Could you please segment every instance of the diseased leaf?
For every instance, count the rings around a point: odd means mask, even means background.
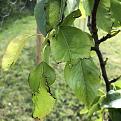
[[[49,31],[56,27],[58,25],[62,18],[61,11],[61,0],[49,0],[48,3],[47,8],[46,6],[46,11],[47,19],[46,17],[47,21],[47,31]]]
[[[16,63],[17,59],[18,59],[20,54],[21,54],[21,52],[26,42],[28,37],[30,37],[30,35],[20,35],[22,36],[18,36],[11,41],[10,42],[3,56],[2,61],[2,69],[5,71],[9,70],[11,66],[12,65]]]
[[[50,92],[49,94],[45,88],[40,88],[38,92],[38,94],[37,92],[34,96],[33,94],[32,100],[34,105],[33,117],[35,118],[39,118],[42,119],[43,118],[51,112],[53,108],[55,103],[55,99],[50,95]]]
[[[38,65],[37,66],[30,74],[28,82],[29,81],[30,88],[31,88],[33,93],[37,92],[39,88],[43,86],[43,84],[46,85],[46,82],[48,86],[52,85],[54,82],[56,78],[55,72],[53,68],[50,67],[47,63],[43,62],[42,62]]]
[[[52,54],[58,62],[59,61],[69,61],[73,59],[84,58],[86,58],[90,56],[90,55],[91,46],[93,46],[93,43],[91,37],[86,33],[77,28],[68,26],[63,26],[61,27],[60,27],[59,31],[56,36],[52,38],[50,43],[51,47]]]
[[[92,60],[93,59],[79,59],[78,61],[70,62],[67,63],[64,70],[64,76],[67,83],[70,87],[72,89],[73,89],[78,98],[85,104],[89,107],[93,102],[98,95],[98,89],[100,85],[100,73],[98,69]]]

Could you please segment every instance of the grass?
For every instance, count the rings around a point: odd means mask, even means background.
[[[6,73],[1,72],[0,77],[0,121],[34,121],[31,116],[32,116],[32,106],[31,95],[31,91],[29,88],[27,80],[28,79],[29,71],[34,67],[35,63],[35,38],[34,35],[26,45],[21,55],[16,64],[12,67],[10,71]],[[52,64],[56,70],[57,75],[57,79],[55,83],[52,87],[52,91],[53,91],[57,99],[57,102],[55,107],[52,113],[48,116],[47,115],[46,121],[85,121],[86,117],[79,114],[80,110],[84,107],[74,95],[70,88],[65,84],[62,74],[63,66],[62,64],[58,65],[53,61],[52,60]],[[8,43],[15,37],[26,33],[27,34],[34,34],[36,31],[36,26],[34,17],[30,16],[15,21],[11,24],[5,30],[0,33],[0,55],[1,59],[3,55]],[[101,45],[101,49],[103,52],[105,58],[108,57],[107,68],[109,76],[110,79],[115,77],[121,74],[121,52],[120,54],[121,48],[121,34],[119,34],[114,41],[114,39],[109,40],[105,42]]]

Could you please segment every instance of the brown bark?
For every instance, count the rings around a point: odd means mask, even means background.
[[[41,63],[42,59],[41,55],[42,41],[42,36],[38,29],[37,29],[36,42],[36,63],[37,65]]]

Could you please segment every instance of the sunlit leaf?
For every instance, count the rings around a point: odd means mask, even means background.
[[[119,80],[115,82],[114,85],[119,88],[121,88],[121,80]]]
[[[42,119],[43,118],[51,112],[53,108],[55,103],[55,99],[49,94],[51,93],[48,93],[46,89],[42,88],[40,88],[38,92],[38,94],[37,92],[34,96],[33,94],[32,100],[34,105],[33,117],[35,118],[39,118]]]
[[[59,31],[55,37],[54,36],[50,43],[51,47],[52,54],[58,62],[59,61],[69,61],[73,59],[84,58],[86,58],[90,56],[91,45],[92,47],[93,45],[92,40],[89,35],[89,34],[86,33],[77,28],[68,26],[64,26],[60,27]]]
[[[30,38],[30,35],[22,35],[18,36],[12,40],[10,42],[8,45],[8,46],[3,56],[2,61],[2,69],[6,71],[10,69],[11,65],[15,64],[20,55],[23,48],[25,44],[28,39],[29,36]]]

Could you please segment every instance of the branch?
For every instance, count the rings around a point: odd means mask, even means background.
[[[98,30],[96,26],[96,17],[97,11],[100,1],[101,0],[94,0],[94,4],[92,12],[92,18],[90,18],[91,20],[91,27],[90,31],[92,35],[92,36],[94,39],[96,43],[98,40],[98,33],[97,35]]]
[[[88,16],[87,27],[88,27],[90,32],[91,32],[91,18],[92,17]]]
[[[120,79],[121,77],[121,75],[119,76],[118,77],[111,80],[110,83],[114,83]]]
[[[42,35],[37,28],[37,32],[36,43],[36,63],[37,65],[40,64],[42,57],[41,59],[41,55],[42,41]]]
[[[117,35],[121,30],[119,30],[117,31],[112,34],[107,34],[107,35],[102,37],[98,42],[99,44],[107,40],[108,39],[109,39]]]
[[[91,18],[89,16],[88,19],[88,25],[90,32],[91,33],[95,43],[95,46],[91,48],[91,49],[95,51],[98,57],[99,61],[102,74],[102,76],[105,82],[106,86],[106,91],[108,92],[110,89],[110,85],[107,74],[105,64],[107,62],[105,62],[102,54],[100,50],[98,40],[99,42],[98,35],[98,30],[96,24],[97,26],[96,21],[97,10],[100,2],[100,1],[101,0],[94,0],[94,6],[93,6]]]

